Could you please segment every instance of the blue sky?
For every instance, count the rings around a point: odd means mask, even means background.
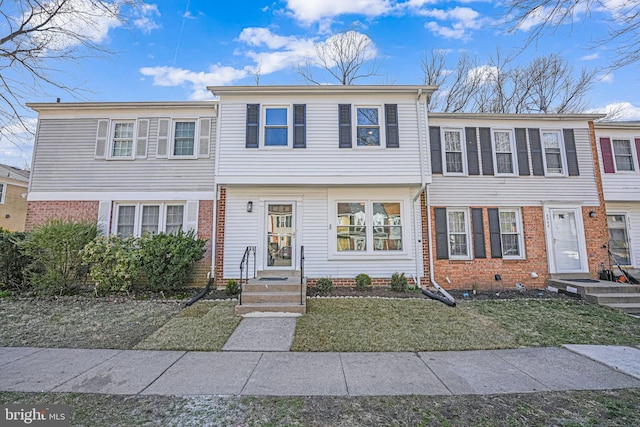
[[[427,49],[446,49],[452,65],[464,51],[483,64],[498,46],[505,55],[520,51],[516,61],[527,62],[536,56],[559,53],[577,69],[584,67],[605,67],[611,58],[611,46],[594,47],[593,43],[607,34],[607,21],[627,0],[605,0],[612,10],[594,10],[587,22],[580,15],[574,25],[560,27],[553,33],[522,50],[525,40],[536,21],[510,34],[506,33],[503,16],[505,9],[500,0],[267,0],[213,1],[200,0],[166,1],[147,2],[146,8],[135,13],[129,29],[107,21],[96,40],[116,54],[111,56],[83,59],[74,63],[58,64],[58,78],[88,90],[75,98],[60,90],[51,89],[30,98],[28,102],[53,102],[58,96],[64,101],[146,101],[211,99],[205,88],[209,85],[255,85],[251,73],[260,67],[260,84],[305,84],[295,68],[313,55],[315,43],[323,42],[337,32],[348,30],[358,31],[369,36],[381,61],[380,76],[357,82],[363,84],[421,84],[420,60]],[[640,119],[640,83],[637,64],[607,73],[600,73],[599,80],[588,97],[592,110],[603,111],[611,105],[622,105],[626,119]],[[0,162],[22,167],[30,163],[30,141],[25,141],[20,150],[6,140],[0,140]]]

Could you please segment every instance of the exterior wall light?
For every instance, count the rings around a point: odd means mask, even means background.
[[[252,201],[248,201],[247,204],[246,209],[248,213],[252,212],[253,207],[253,203]]]
[[[589,213],[589,217],[592,218],[596,218],[597,215],[596,211],[592,210]]]

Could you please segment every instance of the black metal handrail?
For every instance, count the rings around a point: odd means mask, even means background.
[[[304,252],[304,246],[301,246],[300,249],[300,305],[303,305],[303,292],[304,272],[304,259],[305,261]]]
[[[256,271],[256,246],[247,246],[243,255],[240,265],[239,295],[239,305],[242,305],[243,280],[247,280],[244,283],[248,282],[249,278],[249,273],[250,257],[253,253],[253,267],[254,269],[253,276],[255,279]],[[244,279],[244,274],[245,268],[246,266],[246,279]]]

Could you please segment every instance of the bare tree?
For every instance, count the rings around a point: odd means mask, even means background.
[[[583,111],[586,106],[584,99],[595,81],[597,71],[584,69],[578,73],[560,56],[553,54],[547,56],[536,58],[526,65],[513,65],[513,57],[502,55],[498,49],[495,55],[490,58],[486,64],[480,65],[477,59],[471,59],[465,53],[460,57],[451,72],[446,72],[446,62],[440,53],[436,53],[436,59],[423,59],[424,82],[438,82],[441,88],[432,99],[430,103],[430,110],[449,112],[516,113],[571,113]]]
[[[25,118],[22,104],[31,97],[39,96],[51,89],[59,89],[70,94],[77,94],[79,89],[64,82],[55,68],[61,64],[77,61],[91,54],[96,55],[111,53],[100,44],[106,30],[126,23],[122,8],[145,6],[141,0],[112,0],[108,1],[96,0],[20,0],[10,1],[0,0],[0,86],[0,136],[11,140],[13,134],[30,132],[33,128]]]
[[[372,41],[367,35],[350,30],[330,36],[326,41],[317,43],[315,47],[315,59],[306,62],[304,66],[299,67],[297,71],[306,81],[315,84],[324,83],[313,75],[314,69],[318,68],[324,71],[343,85],[352,85],[356,80],[378,75],[378,54]]]
[[[612,44],[611,50],[616,54],[612,57],[611,67],[616,68],[635,63],[640,61],[640,2],[636,0],[623,0],[619,1],[603,0],[507,0],[507,21],[511,26],[510,30],[514,31],[524,26],[533,28],[528,37],[528,43],[536,40],[547,33],[553,33],[560,25],[571,24],[592,19],[594,14],[600,12],[605,14],[604,18],[599,17],[596,19],[603,19],[608,23],[609,31],[605,34],[597,35],[596,45],[601,46]]]

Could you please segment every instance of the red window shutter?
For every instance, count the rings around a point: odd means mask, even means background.
[[[606,173],[614,173],[615,171],[614,161],[611,142],[610,138],[600,138],[600,142],[601,148],[604,171]]]
[[[636,154],[638,158],[638,164],[640,170],[640,138],[635,138]]]

